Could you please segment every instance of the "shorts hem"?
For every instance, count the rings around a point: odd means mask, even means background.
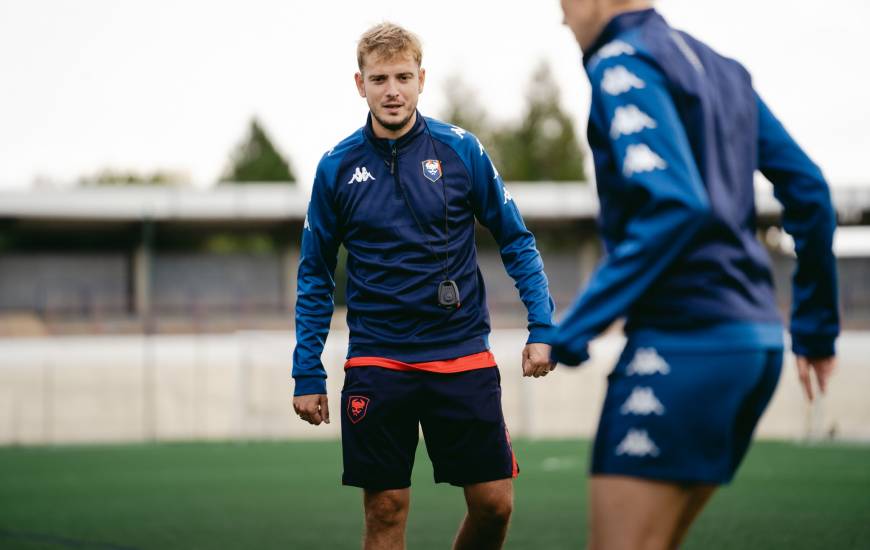
[[[450,479],[435,477],[435,484],[446,483],[456,487],[464,487],[470,485],[506,479],[514,479],[519,476],[519,472],[515,475],[511,472],[493,475],[479,476],[471,478],[461,479]]]
[[[384,483],[378,483],[349,479],[342,479],[342,485],[345,486],[356,487],[366,490],[377,491],[408,489],[411,485],[410,481],[406,482]]]
[[[589,476],[623,476],[656,481],[684,484],[727,485],[733,480],[734,475],[693,475],[678,471],[657,469],[646,469],[644,472],[639,469],[621,468],[610,468],[592,467],[589,472]]]

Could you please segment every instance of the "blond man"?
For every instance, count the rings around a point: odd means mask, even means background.
[[[463,487],[468,511],[453,544],[456,549],[501,548],[513,507],[512,479],[519,473],[501,407],[500,375],[487,341],[490,329],[483,280],[478,267],[474,239],[475,219],[490,230],[499,245],[507,272],[514,278],[528,313],[529,336],[522,360],[524,376],[544,376],[552,369],[544,336],[551,327],[554,308],[535,241],[480,141],[464,129],[420,115],[416,107],[425,83],[421,44],[416,36],[395,24],[384,23],[367,30],[358,42],[356,88],[371,110],[365,125],[326,153],[318,166],[302,240],[296,312],[297,345],[294,354],[294,408],[302,419],[316,425],[330,420],[324,369],[320,359],[332,315],[336,253],[340,243],[347,249],[347,319],[350,341],[340,408],[344,465],[343,483],[364,489],[365,548],[403,548],[410,498],[410,480],[420,427],[433,465],[435,481]]]

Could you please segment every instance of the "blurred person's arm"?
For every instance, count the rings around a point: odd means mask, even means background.
[[[603,60],[589,75],[593,91],[591,116],[598,127],[607,131],[611,153],[622,173],[621,194],[640,206],[625,223],[622,237],[600,262],[587,285],[556,329],[553,341],[553,360],[569,365],[577,365],[588,359],[588,342],[609,326],[612,322],[626,314],[632,305],[673,261],[702,226],[709,213],[709,201],[686,135],[663,75],[657,69],[638,58],[622,56],[618,59]],[[639,79],[639,84],[624,90],[611,90],[604,81],[608,79],[608,70]],[[647,122],[640,127],[622,128],[626,116]]]
[[[759,96],[757,97],[759,124],[759,169],[774,186],[774,194],[783,206],[782,226],[794,239],[797,263],[792,282],[793,290],[790,325],[793,352],[798,358],[799,375],[808,397],[812,400],[813,394],[809,376],[810,369],[815,371],[821,390],[825,390],[828,378],[834,369],[835,341],[839,333],[838,288],[836,262],[832,249],[833,237],[836,226],[836,214],[833,207],[828,186],[820,170],[793,139]]]

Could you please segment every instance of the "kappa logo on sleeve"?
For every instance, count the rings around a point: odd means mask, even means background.
[[[625,157],[623,167],[623,173],[625,177],[630,177],[635,174],[639,173],[652,172],[658,170],[662,170],[667,168],[667,163],[658,155],[645,144],[641,143],[628,146]]]
[[[601,88],[610,95],[617,96],[627,92],[632,89],[641,89],[645,88],[645,82],[633,73],[629,71],[626,67],[620,65],[605,70],[601,84]]]
[[[366,416],[367,410],[370,400],[368,397],[360,396],[349,396],[348,398],[347,413],[349,420],[354,424],[358,423]]]
[[[457,135],[460,139],[464,139],[464,137],[467,132],[466,130],[456,126],[451,126],[450,130]]]
[[[437,182],[442,176],[441,162],[439,160],[427,159],[422,162],[423,173],[424,177],[433,183]]]
[[[624,136],[638,133],[646,129],[655,129],[657,125],[654,119],[642,111],[635,105],[616,107],[611,125],[610,136],[614,140]]]

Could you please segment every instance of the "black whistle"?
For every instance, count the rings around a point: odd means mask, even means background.
[[[439,307],[449,310],[454,310],[460,307],[459,289],[455,281],[451,280],[446,280],[439,283],[437,295]]]

